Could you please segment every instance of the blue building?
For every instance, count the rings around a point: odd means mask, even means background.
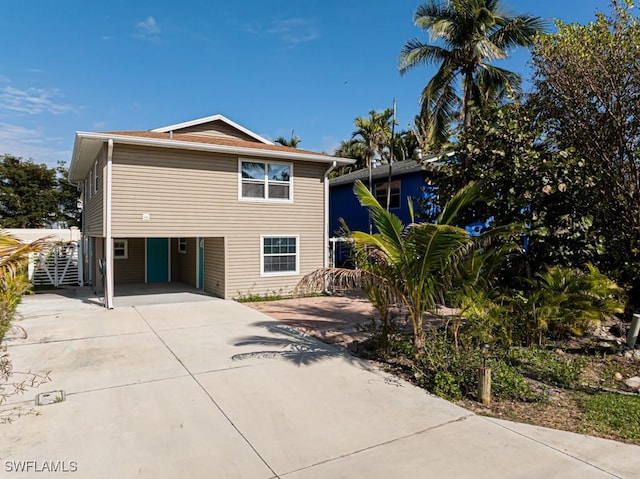
[[[369,217],[367,209],[361,206],[353,191],[354,183],[359,180],[369,187],[369,168],[364,168],[330,180],[329,236],[339,236],[341,227],[340,218],[344,219],[349,228],[353,231],[369,231]],[[425,195],[424,189],[430,171],[423,164],[435,161],[437,157],[435,155],[419,163],[413,160],[406,160],[392,164],[390,211],[401,219],[404,224],[408,224],[410,220],[408,204],[408,197],[414,202]],[[382,206],[386,206],[389,183],[389,164],[384,164],[371,170],[371,190]]]

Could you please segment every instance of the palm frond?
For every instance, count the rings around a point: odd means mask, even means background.
[[[452,224],[459,212],[463,209],[482,197],[481,189],[478,183],[470,182],[470,183],[458,191],[456,193],[447,203],[443,208],[436,221],[439,224],[444,224],[448,225]]]

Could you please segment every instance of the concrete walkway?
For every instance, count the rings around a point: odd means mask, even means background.
[[[12,400],[10,407],[32,408],[35,393],[64,389],[66,400],[35,408],[39,414],[17,418],[12,424],[0,425],[0,467],[7,477],[48,477],[41,470],[55,465],[77,469],[76,477],[103,478],[363,478],[624,478],[640,478],[640,447],[477,416],[345,354],[341,348],[320,343],[242,304],[199,296],[198,300],[164,304],[139,304],[106,311],[87,301],[50,295],[27,297],[20,310],[25,318],[17,323],[28,336],[9,341],[8,351],[16,370],[51,371],[51,382]],[[8,474],[20,466],[31,472]]]

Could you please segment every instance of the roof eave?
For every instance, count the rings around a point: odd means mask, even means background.
[[[268,158],[326,163],[330,164],[335,161],[338,165],[351,165],[355,160],[318,154],[300,153],[293,151],[286,151],[265,149],[249,147],[243,147],[193,142],[169,139],[148,138],[123,135],[106,135],[102,133],[88,132],[76,132],[76,136],[69,174],[70,181],[80,181],[86,176],[92,164],[99,149],[92,148],[88,157],[82,155],[82,150],[85,142],[102,143],[111,139],[117,144],[158,147],[181,149],[238,155],[257,156]]]

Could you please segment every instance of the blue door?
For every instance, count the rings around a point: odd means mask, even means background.
[[[169,238],[147,238],[146,242],[147,282],[169,282]]]
[[[204,289],[204,238],[197,238],[198,254],[198,289]]]

